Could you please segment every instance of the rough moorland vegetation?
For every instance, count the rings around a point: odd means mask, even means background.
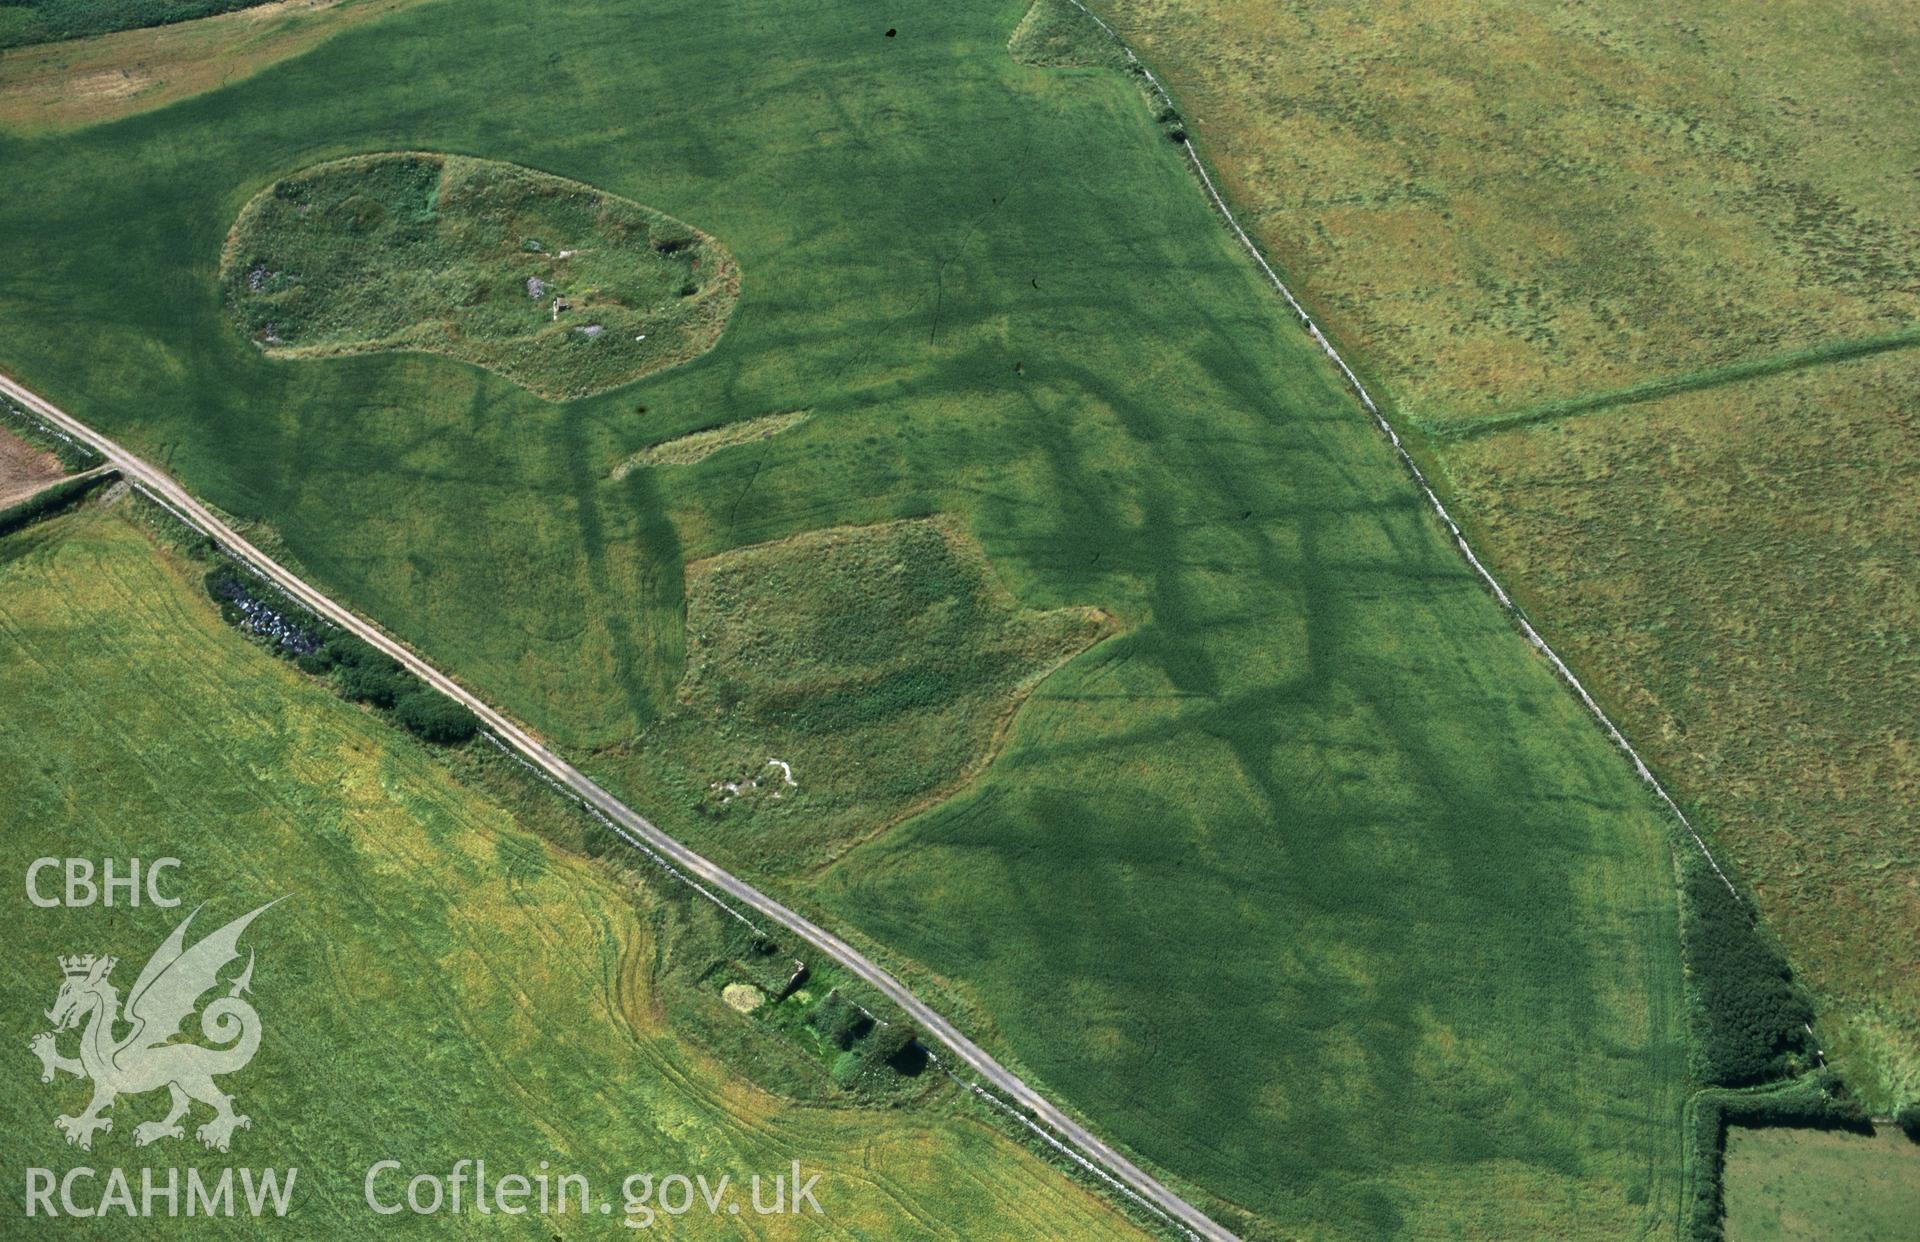
[[[677,364],[708,350],[723,330],[737,295],[737,271],[731,258],[711,237],[655,211],[568,180],[499,162],[423,153],[393,153],[332,161],[278,181],[251,200],[235,224],[222,255],[222,278],[236,321],[270,355],[308,357],[396,350],[435,351],[489,368],[552,399],[580,397]]]
[[[820,864],[962,783],[986,761],[1017,706],[1042,677],[1108,631],[1105,619],[1090,609],[1025,610],[998,584],[977,544],[950,520],[923,519],[823,531],[744,548],[687,566],[688,668],[675,711],[655,723],[634,748],[633,759],[656,775],[653,785],[694,806],[733,856],[795,867]]]

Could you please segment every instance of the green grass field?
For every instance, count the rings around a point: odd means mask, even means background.
[[[576,397],[615,387],[696,356],[717,341],[738,294],[738,271],[721,246],[683,223],[566,180],[495,162],[414,153],[394,153],[325,163],[278,182],[252,199],[236,222],[223,251],[222,279],[238,325],[271,356],[305,359],[403,349],[439,353],[483,366],[550,398]]]
[[[1883,2],[1694,5],[1656,19],[1634,4],[1338,5],[1286,10],[1239,0],[1097,2],[1171,86],[1244,218],[1410,437],[1482,554],[1736,865],[1820,998],[1821,1040],[1858,1093],[1880,1109],[1920,1097],[1919,859],[1909,826],[1920,775],[1915,717],[1919,458],[1910,420],[1920,366],[1917,199],[1898,191],[1916,123],[1898,70],[1920,47],[1912,6]]]
[[[290,1228],[305,1237],[385,1237],[397,1222],[364,1207],[364,1170],[385,1157],[442,1173],[461,1157],[485,1157],[496,1173],[582,1172],[612,1195],[628,1172],[770,1175],[796,1158],[820,1173],[821,1218],[680,1220],[681,1236],[961,1236],[936,1222],[967,1221],[965,1236],[1121,1237],[1134,1232],[1109,1207],[986,1125],[970,1104],[936,1085],[911,1112],[794,1105],[750,1085],[682,1032],[713,1031],[734,1057],[800,1083],[806,1060],[687,979],[680,965],[718,914],[652,874],[628,875],[558,848],[526,825],[555,817],[559,802],[503,776],[470,780],[401,732],[337,698],[222,623],[199,586],[200,568],[163,551],[121,511],[92,506],[0,542],[0,801],[10,810],[0,852],[11,875],[43,855],[183,860],[163,885],[184,907],[31,909],[16,890],[12,947],[0,972],[0,996],[22,1043],[0,1099],[12,1168],[145,1165],[298,1167]],[[114,976],[124,990],[178,919],[200,902],[199,934],[276,897],[242,942],[258,952],[251,985],[265,1035],[253,1063],[224,1083],[253,1122],[223,1157],[186,1140],[136,1149],[132,1128],[166,1110],[164,1093],[122,1098],[89,1154],[67,1147],[52,1121],[84,1104],[86,1088],[67,1075],[42,1085],[23,1046],[61,984],[58,954],[121,954]],[[0,1232],[77,1236],[74,1221],[27,1221],[17,1180],[0,1207]],[[494,1216],[489,1236],[571,1237],[586,1221]],[[86,1224],[86,1237],[172,1237],[165,1225],[116,1217]],[[245,1219],[181,1222],[177,1236],[255,1236]],[[483,1220],[446,1216],[408,1221],[415,1234],[472,1234]]]
[[[1615,1236],[1676,1227],[1685,1053],[1668,823],[1445,543],[1389,452],[1214,218],[1136,88],[1120,74],[1024,66],[1007,51],[1024,2],[889,12],[849,0],[811,7],[465,1],[409,9],[211,95],[51,141],[0,139],[12,185],[0,208],[14,258],[0,274],[0,365],[172,469],[222,509],[263,523],[312,576],[533,726],[667,829],[869,942],[1057,1095],[1248,1235],[1373,1238],[1385,1232]],[[1032,689],[986,774],[951,801],[853,851],[815,882],[655,788],[634,743],[675,706],[687,663],[688,566],[810,532],[935,515],[977,541],[1000,591],[1026,613],[1098,608],[1116,630]],[[265,358],[228,323],[217,272],[226,227],[265,185],[331,157],[403,149],[461,153],[561,175],[701,225],[740,263],[741,301],[721,343],[684,367],[560,406],[449,358],[383,354],[290,365]],[[804,408],[805,423],[683,466],[615,471],[643,450],[693,432]],[[881,741],[861,761],[888,775],[903,764]]]
[[[1825,1242],[1834,1238],[1852,1242],[1910,1242],[1920,1230],[1914,1206],[1920,1195],[1920,1147],[1891,1126],[1882,1126],[1871,1136],[1846,1132],[1734,1128],[1729,1135],[1726,1170],[1727,1242]]]

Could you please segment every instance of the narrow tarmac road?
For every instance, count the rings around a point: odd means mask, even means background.
[[[206,508],[171,477],[4,375],[0,375],[0,391],[68,434],[94,447],[133,484],[211,537],[316,614],[385,652],[432,687],[468,708],[507,745],[657,854],[733,899],[794,932],[885,995],[934,1040],[1119,1183],[1134,1196],[1194,1235],[1219,1242],[1239,1242],[1232,1234],[1046,1100],[875,963],[845,941],[759,891],[672,838],[589,779],[529,733],[371,624],[338,604],[253,546]]]

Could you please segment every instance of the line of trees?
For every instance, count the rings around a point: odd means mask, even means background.
[[[346,698],[392,712],[395,720],[415,735],[434,744],[451,745],[469,741],[479,730],[479,719],[466,707],[428,687],[395,660],[353,634],[336,633],[317,649],[297,660],[304,670],[317,676],[335,675],[335,683]]]

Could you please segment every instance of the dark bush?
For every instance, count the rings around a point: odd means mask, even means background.
[[[1895,1115],[1896,1122],[1910,1140],[1920,1144],[1920,1102],[1906,1104]]]
[[[808,1014],[808,1021],[840,1049],[850,1049],[872,1026],[871,1020],[856,1006],[841,996],[836,989],[829,992]]]
[[[383,708],[391,708],[404,696],[414,691],[418,682],[389,660],[385,666],[374,664],[344,666],[341,678],[341,688],[344,695],[352,700]]]
[[[399,667],[395,661],[357,636],[343,632],[331,636],[324,646],[325,655],[333,664],[350,667]]]
[[[912,1023],[900,1018],[885,1026],[876,1028],[863,1047],[863,1057],[870,1068],[886,1067],[906,1076],[916,1076],[926,1065],[925,1053],[919,1042],[919,1032]]]
[[[335,667],[335,663],[324,646],[296,657],[295,664],[304,672],[313,676],[323,676]]]
[[[1704,1076],[1708,1082],[1729,1086],[1755,1084],[1791,1071],[1791,1055],[1804,1046],[1805,1028],[1812,1015],[1808,1000],[1793,979],[1790,968],[1756,922],[1754,915],[1714,872],[1703,866],[1689,865],[1683,888],[1687,917],[1685,949],[1689,974],[1700,1005],[1704,1028],[1700,1042]]]
[[[462,743],[472,738],[478,731],[480,724],[478,717],[466,707],[433,690],[420,688],[398,699],[395,708],[397,719],[410,731],[428,742],[445,745]]]

